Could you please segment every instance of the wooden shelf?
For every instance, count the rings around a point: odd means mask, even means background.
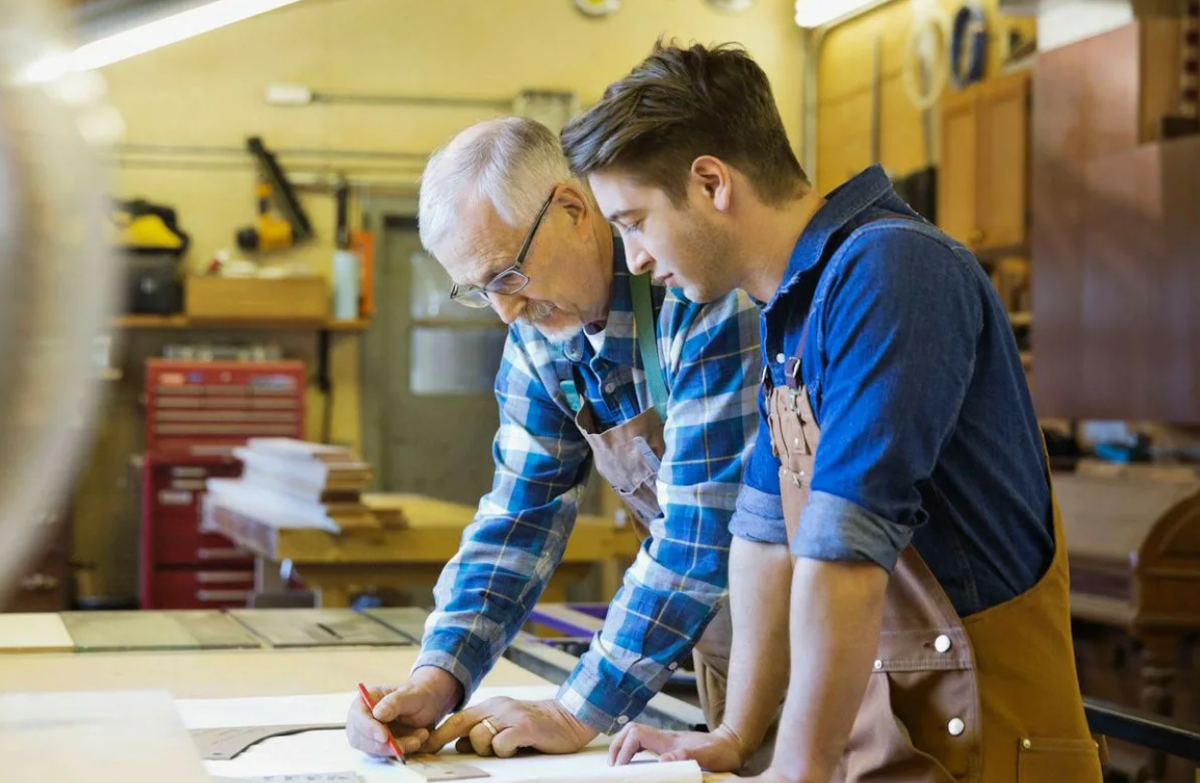
[[[337,320],[237,319],[222,320],[214,319],[192,319],[185,315],[150,315],[128,314],[113,318],[112,324],[114,328],[136,330],[202,329],[289,330],[324,330],[350,332],[361,332],[368,328],[370,321],[366,319]]]

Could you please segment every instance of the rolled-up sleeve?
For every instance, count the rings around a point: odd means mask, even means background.
[[[787,542],[786,528],[783,515],[778,472],[780,463],[774,454],[764,401],[760,391],[759,398],[759,420],[757,434],[753,448],[744,468],[743,482],[739,492],[734,513],[730,521],[730,531],[733,536],[756,542],[781,544]]]
[[[955,426],[972,373],[982,322],[981,291],[965,260],[943,242],[914,229],[879,231],[869,229],[831,260],[819,317],[821,339],[804,359],[820,355],[818,419],[822,427],[809,500],[801,516],[799,531],[791,546],[795,556],[831,561],[871,561],[890,571],[916,528],[927,520],[920,494]]]

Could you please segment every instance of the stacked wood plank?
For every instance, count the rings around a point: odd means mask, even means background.
[[[245,447],[234,448],[234,455],[244,463],[240,479],[208,479],[210,501],[244,516],[279,527],[324,529],[334,533],[357,529],[378,529],[384,524],[364,502],[363,495],[372,478],[371,466],[345,447],[281,438],[251,438]],[[387,522],[396,525],[399,521],[388,517]]]

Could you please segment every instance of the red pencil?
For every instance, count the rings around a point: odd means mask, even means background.
[[[402,763],[406,764],[404,753],[396,742],[386,724],[384,728],[387,733],[387,743],[396,756]],[[376,705],[372,700],[368,690],[363,683],[359,683],[357,686],[360,695],[369,711],[373,712]]]

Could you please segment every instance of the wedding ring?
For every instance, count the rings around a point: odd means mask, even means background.
[[[481,722],[490,732],[494,738],[499,732],[499,731],[489,719],[483,718]]]

